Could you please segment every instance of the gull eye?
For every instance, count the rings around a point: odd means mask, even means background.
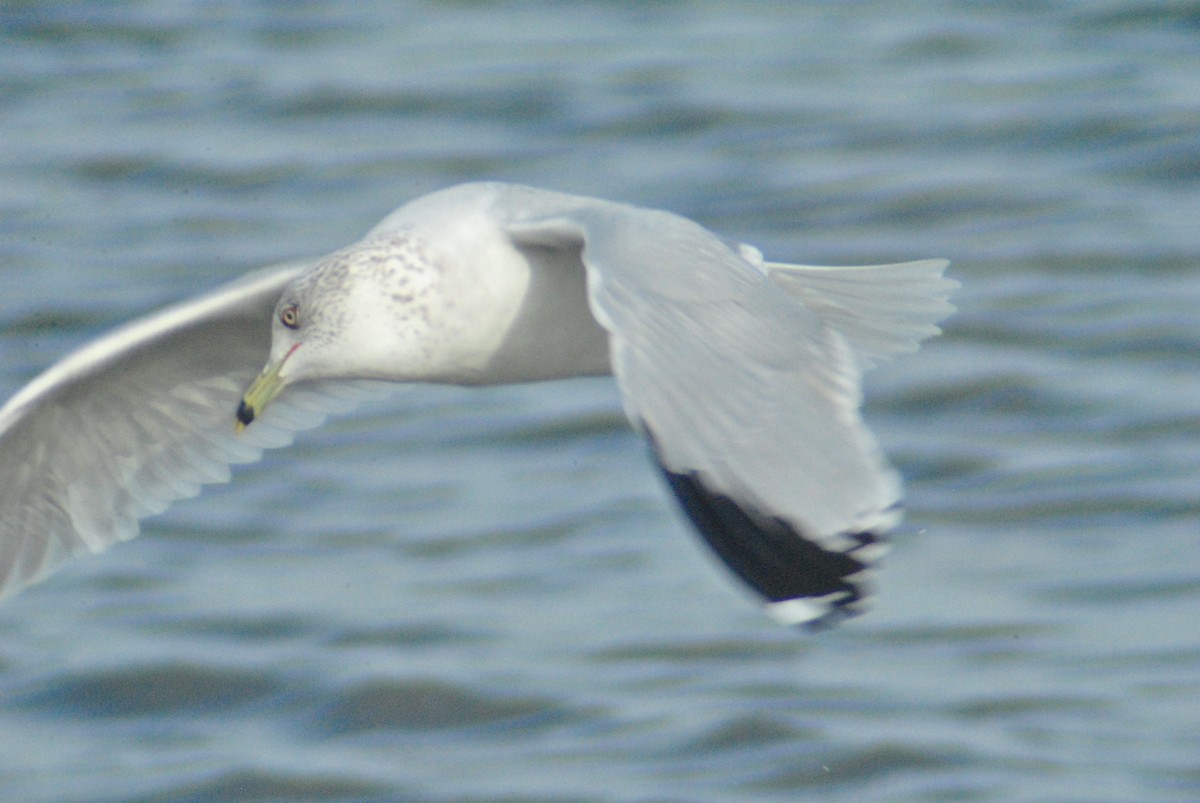
[[[290,304],[281,309],[279,315],[280,322],[286,327],[290,329],[298,329],[300,322],[299,309],[296,304]]]

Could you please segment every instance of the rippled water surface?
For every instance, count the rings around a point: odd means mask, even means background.
[[[1182,1],[894,2],[718,3],[5,3],[0,14],[0,395],[8,396],[60,354],[116,323],[265,263],[339,248],[407,198],[466,179],[498,178],[669,208],[785,260],[836,264],[947,256],[963,286],[944,338],[869,377],[867,416],[908,481],[908,521],[896,537],[871,614],[815,638],[778,628],[706,557],[657,481],[607,379],[481,390],[413,387],[332,423],[147,524],[142,539],[74,564],[0,607],[0,790],[4,799],[59,801],[266,799],[607,801],[818,800],[1191,800],[1200,798],[1200,370],[1200,4]]]

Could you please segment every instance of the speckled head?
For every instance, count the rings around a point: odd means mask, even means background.
[[[397,233],[370,239],[331,254],[287,287],[275,309],[272,358],[283,358],[296,342],[303,344],[292,360],[295,366],[283,375],[293,381],[309,378],[358,378],[403,379],[423,362],[420,352],[431,323],[431,308],[435,306],[442,275],[438,265],[429,257],[423,242],[412,234]],[[284,312],[293,308],[296,320],[289,325]]]
[[[438,339],[430,334],[434,321],[441,275],[438,265],[429,258],[423,242],[411,233],[396,232],[362,241],[329,255],[285,287],[273,313],[271,355],[259,378],[247,391],[237,414],[242,427],[251,422],[287,385],[306,380],[333,379],[375,379],[401,381],[421,378],[433,356],[429,349]]]

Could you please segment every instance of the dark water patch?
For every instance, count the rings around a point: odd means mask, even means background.
[[[1139,700],[1151,700],[1161,704],[1191,706],[1200,691],[1200,679],[1194,679],[1190,678],[1186,680],[1155,680],[1147,682],[1136,682],[1129,684],[1131,695]],[[1149,664],[1145,667],[1156,671],[1160,669],[1158,664]]]
[[[1139,2],[1112,4],[1082,4],[1077,7],[1078,16],[1074,24],[1083,31],[1093,33],[1109,33],[1140,30],[1173,30],[1181,34],[1190,36],[1200,33],[1200,6],[1193,2],[1160,2],[1156,0],[1149,2]]]
[[[987,472],[994,468],[994,462],[989,458],[947,454],[933,455],[926,451],[918,453],[906,451],[902,448],[895,448],[888,451],[893,462],[901,471],[907,484],[927,483],[935,484],[955,481],[963,477],[972,476]]]
[[[746,715],[731,719],[711,729],[701,736],[684,744],[678,751],[681,755],[693,756],[697,754],[726,754],[731,751],[750,750],[795,742],[815,742],[822,736],[816,729],[801,728],[768,715]]]
[[[592,660],[603,663],[643,663],[649,661],[688,664],[700,662],[755,662],[765,659],[792,659],[804,653],[808,648],[798,635],[794,641],[754,641],[735,639],[717,639],[693,642],[668,642],[628,645],[609,648],[592,653]]]
[[[973,33],[966,29],[954,30],[932,30],[905,42],[893,50],[889,55],[889,61],[902,65],[910,64],[915,60],[927,63],[931,61],[963,62],[986,55],[997,50],[999,46],[987,36]]]
[[[1161,670],[1169,668],[1187,670],[1200,665],[1200,648],[1185,647],[1176,649],[1127,650],[1075,657],[1064,657],[1059,659],[1064,665],[1075,668],[1081,672],[1102,671],[1120,671],[1146,669]],[[1200,683],[1200,676],[1190,673],[1186,676],[1196,678],[1189,683]]]
[[[1112,705],[1110,701],[1098,698],[1073,697],[1063,696],[1048,697],[1032,695],[1012,695],[977,700],[948,706],[947,710],[954,715],[967,720],[978,720],[1043,718],[1049,721],[1057,721],[1062,715],[1093,714],[1098,715],[1110,712]]]
[[[469,118],[477,121],[480,117],[510,121],[533,120],[547,121],[559,116],[564,107],[564,100],[558,87],[552,83],[527,82],[516,85],[494,82],[485,88],[443,87],[441,91],[367,90],[356,87],[337,86],[321,87],[281,99],[268,110],[273,116],[283,120],[293,119],[328,118],[343,124],[350,118],[363,115],[388,119],[410,116],[442,116],[456,119]]]
[[[1124,605],[1130,603],[1150,601],[1168,601],[1182,598],[1195,597],[1200,601],[1200,578],[1191,575],[1182,577],[1128,580],[1124,579],[1110,579],[1096,583],[1079,583],[1035,592],[1033,596],[1045,602],[1079,604],[1088,606],[1099,605]]]
[[[1057,627],[1042,623],[1037,624],[1013,622],[1009,623],[983,623],[971,625],[932,625],[909,627],[893,627],[870,634],[871,641],[879,644],[903,646],[1000,644],[1037,638],[1057,632]]]
[[[487,639],[483,634],[468,631],[455,626],[429,623],[411,623],[367,629],[342,629],[338,635],[326,641],[329,646],[345,648],[370,648],[374,647],[393,648],[435,647],[450,644],[458,644],[479,642]]]
[[[1074,531],[1120,529],[1137,532],[1147,528],[1149,522],[1194,518],[1197,512],[1197,501],[1187,493],[1189,485],[1181,481],[1168,485],[1155,477],[1159,474],[1167,480],[1166,469],[1142,468],[1143,477],[1134,474],[1138,464],[1126,466],[1081,459],[1039,469],[1026,469],[1003,467],[946,481],[940,489],[922,488],[923,515],[928,519],[934,517],[941,522],[974,523],[1012,527],[1045,524]]]
[[[622,412],[614,410],[560,417],[540,417],[535,421],[519,421],[508,427],[498,427],[494,419],[479,422],[479,429],[487,429],[486,441],[499,446],[514,446],[525,448],[541,445],[556,445],[572,441],[593,441],[598,438],[613,435],[623,436],[629,429],[629,423]],[[480,442],[478,430],[473,424],[464,436],[458,439],[463,445],[472,444],[477,448]]]
[[[453,558],[466,554],[475,555],[488,551],[505,553],[504,565],[508,565],[515,549],[538,551],[557,560],[584,563],[590,568],[610,569],[615,568],[625,569],[644,565],[645,556],[642,551],[630,548],[597,548],[584,551],[569,547],[585,536],[594,537],[589,543],[596,544],[594,534],[605,532],[622,532],[631,527],[645,527],[645,506],[639,503],[627,505],[613,503],[601,509],[587,508],[581,501],[578,508],[563,515],[545,516],[539,520],[519,521],[510,526],[474,528],[432,534],[420,540],[415,536],[394,547],[406,556],[423,560]],[[515,516],[522,516],[524,512],[518,511]],[[549,575],[545,582],[553,581]]]
[[[870,634],[870,641],[879,647],[898,653],[917,655],[948,656],[958,663],[977,667],[999,667],[1018,665],[1047,648],[1048,639],[1062,632],[1062,628],[1045,624],[1013,623],[904,627],[891,628]]]
[[[28,695],[20,702],[24,707],[38,709],[60,716],[102,718],[196,716],[224,713],[261,702],[275,694],[283,685],[281,681],[264,673],[174,664],[94,672],[86,675],[75,675],[51,682],[45,690]]]
[[[1119,152],[1150,142],[1157,134],[1148,130],[1144,120],[1132,115],[1121,118],[1108,117],[1102,114],[1080,113],[1061,119],[1036,118],[1012,121],[1013,127],[1006,131],[1021,149],[1042,152],[1056,152],[1064,155],[1073,154],[1077,159],[1080,151],[1088,151],[1092,153]],[[1122,68],[1116,68],[1105,76],[1097,75],[1095,79],[1115,86],[1130,79],[1132,74]]]
[[[248,31],[269,49],[287,50],[296,49],[310,52],[318,48],[335,47],[347,39],[352,26],[360,28],[367,25],[360,15],[351,13],[339,14],[337,9],[330,7],[327,13],[311,13],[313,9],[307,4],[295,4],[299,13],[287,15],[293,6],[272,6],[259,21],[252,19],[246,21]]]
[[[1176,363],[1183,367],[1185,361],[1192,362],[1200,348],[1195,327],[1191,322],[1163,320],[1139,322],[1131,320],[1127,317],[1118,325],[1124,328],[1120,331],[1094,331],[1093,337],[1072,346],[1072,351],[1080,357],[1097,358],[1119,357],[1138,361],[1144,365],[1149,361],[1164,363]]]
[[[864,213],[860,207],[856,213],[861,215],[860,222],[876,225],[898,227],[946,225],[956,222],[966,225],[978,226],[981,218],[1008,224],[1018,221],[1046,220],[1060,216],[1070,211],[1066,200],[1053,199],[1037,200],[1026,197],[1006,197],[998,191],[978,192],[965,187],[949,186],[922,190],[910,190],[894,197],[881,197]]]
[[[628,108],[618,115],[611,115],[588,126],[588,131],[595,137],[632,138],[643,136],[668,138],[675,137],[699,136],[717,129],[730,119],[731,112],[709,108],[691,106],[667,99],[656,99],[638,104],[636,108]]]
[[[1190,286],[1196,265],[1196,255],[1179,242],[1137,242],[1127,249],[1094,247],[1088,240],[1077,243],[1068,243],[1069,250],[1046,249],[1015,261],[998,259],[973,262],[970,267],[975,278],[971,283],[979,285],[981,280],[1006,282],[1043,291],[1055,280],[1068,279],[1079,282],[1071,290],[1079,302],[1097,304],[1122,300],[1146,287],[1139,280],[1177,276]],[[1006,310],[1013,306],[1013,290],[985,293],[993,298],[987,301],[990,308]],[[1096,293],[1100,279],[1113,283],[1111,293]],[[1170,300],[1157,294],[1151,294],[1155,304]]]
[[[355,685],[318,711],[311,726],[313,730],[325,736],[345,736],[381,731],[427,732],[456,729],[497,728],[525,730],[553,725],[573,716],[561,703],[546,698],[518,697],[483,694],[464,687],[433,679],[418,680],[372,680]]]
[[[260,801],[323,801],[414,800],[393,787],[349,778],[340,778],[323,775],[280,774],[257,770],[234,770],[201,782],[181,784],[150,795],[121,799],[136,803],[149,803],[169,800],[178,803],[208,803],[212,801],[245,801],[249,803]]]
[[[19,343],[21,338],[51,335],[58,336],[79,332],[94,331],[112,322],[103,315],[91,312],[88,308],[71,309],[60,304],[56,308],[30,312],[0,321],[0,336],[13,338]]]
[[[271,501],[260,498],[253,499],[253,507],[235,512],[224,520],[208,517],[207,500],[200,502],[195,525],[185,521],[177,527],[172,517],[180,515],[173,510],[161,519],[144,525],[143,535],[151,534],[155,543],[153,549],[160,550],[164,560],[190,561],[196,553],[227,556],[247,562],[275,549],[284,550],[277,546],[284,536],[280,532],[286,530],[290,510],[275,510],[270,505]],[[223,481],[203,485],[202,494],[213,493],[220,494],[230,492]],[[236,484],[239,480],[236,465],[230,480]],[[140,570],[145,573],[154,573],[155,566],[149,565]],[[262,551],[254,551],[255,546]]]
[[[831,708],[842,708],[858,706],[865,702],[867,698],[862,689],[843,686],[824,686],[804,685],[794,682],[757,681],[745,679],[736,679],[734,685],[740,698],[762,700],[772,704],[776,702],[785,703],[790,707],[794,707],[797,701],[802,701],[806,710],[823,710]]]
[[[1115,176],[1129,181],[1161,184],[1181,190],[1191,191],[1200,177],[1200,146],[1193,131],[1171,137],[1174,141],[1162,141],[1136,149],[1133,153],[1123,154],[1109,165],[1109,169]]]
[[[80,15],[87,7],[70,6],[70,12],[59,15],[55,14],[53,8],[37,4],[31,5],[26,13],[5,10],[5,36],[13,39],[52,45],[65,45],[76,48],[119,45],[142,51],[166,50],[182,43],[188,35],[184,27],[172,27],[149,22],[159,17],[102,13]]]
[[[997,353],[998,357],[1011,361],[1014,354],[1036,350],[1075,359],[1125,356],[1136,359],[1194,355],[1198,341],[1193,311],[1199,294],[1187,279],[1175,281],[1164,272],[1147,277],[1143,286],[1122,290],[1115,286],[1123,282],[1096,278],[1090,281],[1073,278],[1048,278],[1022,293],[1014,292],[988,310],[976,309],[957,320],[951,319],[953,339],[960,345],[976,343],[985,348],[1009,347],[1009,354]],[[1170,298],[1149,299],[1145,288],[1154,284],[1154,291]],[[1057,364],[1048,360],[1044,364],[1047,369]],[[1090,292],[1093,297],[1080,299]]]
[[[277,641],[310,637],[317,631],[312,620],[294,616],[283,615],[258,617],[232,615],[226,616],[172,617],[168,620],[144,623],[140,626],[165,632],[197,637],[227,639],[258,642]]]
[[[1016,373],[998,373],[985,377],[967,377],[957,380],[946,380],[936,387],[923,387],[910,393],[896,393],[889,397],[888,413],[907,413],[942,416],[975,414],[987,416],[993,428],[1002,416],[1015,421],[1022,426],[1049,426],[1047,420],[1076,417],[1080,409],[1080,401],[1057,393],[1038,377]]]
[[[249,192],[260,192],[288,184],[300,172],[298,164],[286,162],[256,168],[241,166],[225,168],[197,163],[187,165],[148,157],[92,156],[67,166],[70,172],[82,180],[102,185],[109,191],[123,183],[153,187],[158,192],[213,190],[225,195]]]
[[[891,742],[885,742],[866,748],[842,752],[834,756],[806,757],[794,762],[792,767],[767,777],[752,785],[756,788],[775,791],[808,789],[844,786],[860,789],[866,784],[881,777],[904,774],[932,776],[939,772],[959,769],[971,763],[970,756],[958,748],[924,748]]]
[[[528,547],[535,548],[563,541],[579,533],[589,523],[580,516],[573,516],[567,519],[503,529],[491,529],[481,532],[472,532],[441,536],[402,544],[396,547],[406,555],[423,559],[451,557],[490,548]]]
[[[111,595],[115,598],[123,596],[140,598],[146,594],[161,591],[169,586],[173,581],[151,568],[136,568],[132,569],[118,569],[89,576],[88,583],[97,595]],[[119,599],[112,600],[119,603]]]
[[[1157,788],[1165,791],[1169,790],[1179,795],[1178,800],[1195,800],[1200,789],[1200,765],[1182,768],[1165,766],[1157,766],[1147,769],[1144,774],[1148,788]]]
[[[270,110],[273,117],[284,120],[291,118],[316,118],[329,117],[339,119],[352,115],[424,115],[446,108],[446,99],[431,93],[380,90],[376,92],[342,87],[329,87],[312,89],[282,98],[275,102]]]
[[[455,803],[605,803],[613,799],[609,796],[590,796],[571,794],[564,796],[519,795],[510,796],[505,795],[497,796],[490,795],[478,796],[455,797],[450,799]],[[410,799],[404,799],[405,803],[440,803],[448,798],[439,797],[417,797]],[[680,803],[683,799],[674,797],[662,797],[655,800],[661,800],[665,803]]]

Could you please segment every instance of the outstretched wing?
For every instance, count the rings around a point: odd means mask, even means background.
[[[865,594],[862,572],[883,549],[878,537],[900,520],[901,482],[859,417],[861,371],[872,362],[915,347],[952,308],[945,300],[955,283],[941,278],[942,260],[874,268],[828,269],[763,263],[755,248],[728,245],[703,228],[676,215],[572,198],[554,213],[511,223],[508,228],[516,245],[578,249],[589,278],[589,300],[594,317],[609,331],[612,361],[629,417],[649,438],[655,459],[687,514],[720,558],[770,602],[769,612],[790,623],[828,623],[859,609]]]
[[[228,481],[230,464],[257,460],[263,448],[286,445],[293,430],[317,424],[338,402],[319,388],[287,394],[255,429],[235,437],[233,424],[238,398],[268,357],[272,310],[284,285],[307,265],[295,264],[269,268],[116,329],[72,353],[37,377],[0,410],[0,597],[33,583],[72,554],[98,551],[137,534],[139,519],[165,509],[172,501],[197,494],[202,484]]]

